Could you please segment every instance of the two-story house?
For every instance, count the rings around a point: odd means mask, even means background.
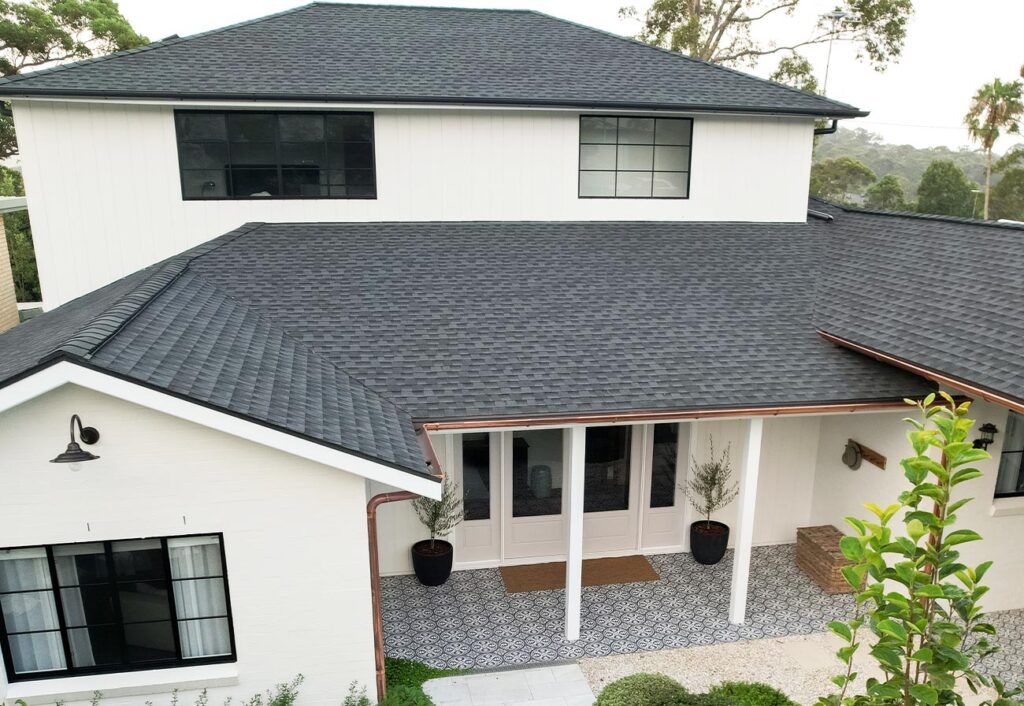
[[[1020,609],[1024,563],[1014,541],[1024,528],[1024,385],[1018,341],[1024,330],[1020,227],[838,209],[806,199],[816,121],[864,115],[851,106],[535,12],[315,4],[230,27],[0,81],[0,95],[13,106],[47,313],[0,336],[0,653],[0,700],[84,702],[97,689],[115,706],[177,689],[237,697],[304,673],[303,704],[336,704],[352,681],[381,686],[384,652],[473,667],[472,649],[511,664],[565,658],[591,636],[582,559],[656,554],[686,565],[691,511],[681,491],[693,460],[730,445],[741,494],[715,518],[733,527],[727,604],[704,606],[714,619],[763,637],[746,606],[756,547],[793,543],[798,526],[836,524],[866,501],[888,502],[901,486],[904,402],[941,386],[975,400],[975,417],[997,427],[967,520],[987,538],[964,557],[993,557],[991,609]],[[418,642],[385,624],[379,576],[410,573],[409,546],[424,535],[405,499],[440,496],[442,474],[456,481],[466,516],[452,538],[457,570],[565,561],[565,586],[545,613],[517,616],[500,601],[468,618],[447,586],[417,593],[437,610],[421,619]],[[520,620],[552,626],[557,636],[465,647],[476,633]],[[886,472],[869,464],[853,473],[841,459],[851,439],[890,459]],[[920,303],[931,284],[954,280],[942,317]],[[632,640],[627,612],[652,610],[625,602],[618,618]],[[672,618],[700,596],[664,608]]]

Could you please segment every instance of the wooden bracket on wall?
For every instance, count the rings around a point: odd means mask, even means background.
[[[860,443],[850,439],[849,442],[855,444],[859,449],[863,460],[867,461],[885,471],[887,461],[886,457],[880,453]]]

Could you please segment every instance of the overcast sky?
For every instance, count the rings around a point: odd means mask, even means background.
[[[845,126],[860,126],[882,135],[888,142],[909,143],[921,147],[943,145],[956,148],[969,144],[961,121],[973,94],[980,85],[996,77],[1015,79],[1024,59],[1024,0],[916,0],[916,12],[910,26],[902,60],[882,74],[856,59],[854,48],[837,43],[834,47],[828,86],[830,96],[872,112],[867,118],[844,122]],[[294,7],[303,0],[120,0],[120,8],[137,30],[155,40],[174,34],[183,36]],[[396,4],[531,8],[620,34],[635,34],[637,23],[618,19],[618,9],[630,0],[402,0]],[[814,16],[835,7],[835,0],[803,0],[804,8],[797,17],[777,19],[756,32],[758,37],[789,43],[807,34],[813,24]],[[825,64],[826,48],[822,46],[805,50],[821,75]],[[777,60],[769,57],[751,71],[767,77]],[[996,145],[1000,152],[1022,138],[1008,137]],[[635,5],[644,10],[649,2],[636,0]],[[316,58],[314,45],[309,59]]]

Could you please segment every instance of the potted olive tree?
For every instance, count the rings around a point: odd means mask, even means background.
[[[709,436],[709,458],[705,463],[699,463],[693,458],[693,469],[683,490],[692,506],[704,519],[692,523],[690,527],[690,547],[693,558],[699,563],[706,565],[717,564],[723,557],[728,546],[729,527],[723,523],[711,520],[711,515],[731,503],[738,496],[738,482],[730,483],[732,472],[728,445],[719,459],[715,454],[713,440]]]
[[[451,543],[441,538],[447,536],[463,519],[462,503],[456,486],[450,480],[445,479],[442,486],[442,497],[438,501],[421,496],[411,502],[418,518],[430,533],[430,538],[416,542],[411,549],[413,567],[417,577],[422,584],[429,586],[438,586],[444,584],[451,574],[453,562],[453,547]]]

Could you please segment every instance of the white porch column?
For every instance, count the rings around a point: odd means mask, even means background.
[[[756,498],[763,427],[763,417],[752,417],[749,422],[746,450],[739,486],[739,506],[733,562],[733,570],[729,614],[729,621],[734,624],[743,624],[745,620]]]
[[[581,426],[569,427],[570,440],[569,445],[568,474],[569,506],[568,515],[568,540],[566,570],[565,611],[566,640],[573,641],[580,639],[581,621],[582,566],[583,540],[584,478],[584,468],[586,428]]]

